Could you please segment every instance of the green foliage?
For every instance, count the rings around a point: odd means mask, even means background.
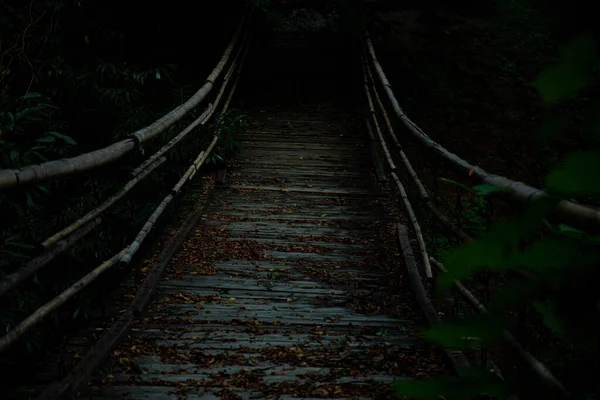
[[[434,378],[423,381],[399,381],[395,386],[395,391],[398,396],[407,396],[412,399],[429,400],[462,400],[474,398],[483,394],[496,398],[501,399],[507,398],[509,393],[502,383],[492,372],[472,370],[470,371],[463,371],[463,378],[446,377]]]
[[[558,63],[546,69],[538,78],[534,84],[546,104],[553,104],[562,101],[578,93],[589,85],[592,77],[591,68],[594,64],[596,60],[596,47],[595,38],[591,35],[584,35],[576,37],[572,40],[561,49],[561,57]]]
[[[563,161],[562,165],[558,166],[548,175],[546,183],[549,191],[566,196],[596,195],[600,193],[596,171],[600,171],[600,151],[596,150],[590,151],[579,151],[571,154]]]
[[[595,308],[600,299],[590,282],[599,279],[597,270],[600,260],[597,250],[600,239],[564,224],[553,225],[547,219],[559,199],[569,196],[581,196],[594,195],[600,193],[600,182],[596,178],[600,170],[600,155],[597,150],[587,150],[571,154],[547,176],[547,188],[553,196],[534,202],[516,219],[496,224],[485,234],[473,242],[459,247],[447,254],[444,263],[449,272],[441,277],[440,284],[446,288],[457,279],[464,279],[484,270],[502,273],[512,270],[528,270],[537,276],[537,280],[508,282],[494,297],[488,307],[489,315],[448,323],[442,328],[426,331],[426,337],[434,343],[447,348],[467,348],[476,343],[483,346],[493,345],[501,340],[506,311],[525,301],[530,304],[548,330],[564,348],[571,349],[562,359],[559,372],[582,376],[578,387],[570,388],[578,397],[585,398],[596,391],[594,379],[583,380],[587,370],[596,369],[600,355],[597,338],[600,334],[600,316]],[[560,61],[543,72],[535,84],[544,102],[550,106],[566,101],[589,87],[592,75],[590,71],[597,57],[594,41],[591,36],[580,36],[563,48]],[[402,383],[397,386],[399,393],[418,399],[442,397],[466,399],[484,392],[499,397],[503,386],[498,382],[492,383],[478,376],[475,381],[457,379],[451,383],[432,380],[421,383]],[[471,189],[450,180],[444,180],[480,195],[489,195],[497,190],[489,185],[480,185]],[[520,398],[533,398],[522,388],[515,388]]]
[[[214,124],[213,129],[220,139],[205,163],[210,164],[216,164],[220,161],[223,161],[234,153],[242,148],[242,143],[236,140],[237,134],[245,129],[249,126],[247,119],[247,115],[243,114],[239,114],[233,110],[231,110],[220,116]]]
[[[151,38],[151,31],[140,26],[131,29],[131,18],[121,21],[114,14],[105,19],[96,1],[76,2],[49,1],[34,2],[24,7],[18,0],[9,0],[0,15],[0,169],[21,167],[72,156],[108,145],[151,123],[195,92],[197,84],[173,64],[181,58],[161,56],[162,44]],[[14,272],[40,253],[39,243],[97,206],[129,179],[127,171],[141,163],[144,150],[150,154],[178,132],[176,127],[119,162],[81,175],[0,192],[0,276]],[[175,162],[163,166],[103,215],[103,224],[39,272],[0,299],[0,332],[8,331],[31,313],[130,242],[180,172]],[[0,386],[0,392],[5,393],[4,382],[17,382],[27,375],[16,371],[32,371],[42,351],[54,346],[66,330],[88,319],[114,285],[113,280],[124,271],[115,270],[86,290],[86,295],[64,305],[8,352],[0,355],[0,372],[6,379]],[[197,150],[199,144],[188,141],[186,150]],[[190,62],[194,76],[200,75],[195,62]],[[138,31],[144,32],[143,40],[136,37]],[[179,85],[178,80],[185,80],[189,87]],[[103,3],[104,10],[115,8]],[[148,58],[149,50],[159,49]],[[135,54],[139,47],[143,56]],[[182,36],[180,31],[171,37]]]
[[[266,13],[275,2],[274,0],[252,0],[253,3],[256,8]]]

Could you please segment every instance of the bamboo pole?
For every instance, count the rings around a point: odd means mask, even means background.
[[[124,264],[129,264],[135,254],[150,231],[153,227],[160,216],[166,208],[169,202],[173,200],[180,191],[183,186],[192,179],[210,154],[219,138],[216,134],[207,149],[201,152],[173,188],[170,194],[165,197],[149,218],[130,246],[128,251],[124,254],[120,262]],[[227,101],[220,115],[225,113],[235,90],[241,69],[248,49],[247,42],[245,42],[246,46],[242,60],[237,67],[238,76],[231,90]],[[229,80],[232,75],[228,73],[225,79]],[[215,102],[216,104],[220,99],[219,95]],[[223,89],[227,83],[223,82]],[[224,93],[221,90],[220,94]]]
[[[62,238],[68,235],[107,209],[119,199],[123,197],[137,183],[145,178],[149,173],[166,160],[163,156],[157,163],[157,159],[181,140],[199,124],[204,124],[212,115],[224,91],[228,81],[236,66],[236,62],[245,47],[244,58],[247,51],[248,34],[246,34],[244,41],[240,47],[227,73],[214,105],[209,104],[207,110],[198,118],[165,146],[158,151],[135,170],[133,172],[134,178],[119,192],[106,201],[100,206],[66,228],[46,240],[42,245],[47,248],[55,243]]]
[[[168,205],[176,196],[184,185],[190,180],[191,180],[197,171],[204,162],[218,139],[216,135],[206,151],[201,151],[196,159],[172,189],[170,194],[165,197],[149,218],[138,234],[135,239],[129,247],[128,251],[124,254],[120,261],[123,264],[129,264],[148,234],[154,226]]]
[[[54,247],[44,252],[44,253],[28,262],[25,266],[3,278],[0,282],[0,297],[46,265],[56,257],[61,254],[75,244],[79,240],[101,223],[101,219],[98,218],[93,221],[89,221],[76,232],[72,235],[65,239],[57,242]]]
[[[366,65],[366,69],[371,81],[375,99],[385,120],[389,135],[394,142],[397,148],[401,159],[407,171],[418,191],[421,199],[435,216],[442,224],[446,228],[452,232],[464,242],[468,242],[473,240],[465,232],[447,218],[444,214],[439,211],[421,181],[408,158],[402,148],[400,141],[398,140],[386,110],[376,88],[370,68],[366,61],[366,56],[363,60]]]
[[[184,138],[195,128],[199,125],[204,125],[209,118],[212,114],[215,104],[209,103],[206,110],[180,133],[175,137],[173,139],[145,161],[133,171],[132,170],[131,175],[136,176],[143,172],[147,167],[169,150],[173,147]]]
[[[368,118],[365,118],[365,123],[370,139],[370,149],[374,163],[376,175],[378,180],[382,182],[386,181],[386,177],[382,162],[381,161],[376,144],[377,142],[372,129]]]
[[[7,188],[28,183],[39,182],[49,179],[69,175],[77,172],[81,172],[108,164],[115,161],[136,147],[136,141],[130,137],[121,141],[112,144],[104,148],[83,154],[72,158],[68,158],[46,162],[39,165],[33,165],[16,170],[0,170],[0,189]]]
[[[132,189],[137,183],[141,181],[155,169],[166,161],[165,156],[152,164],[141,174],[132,179],[120,190],[105,201],[100,205],[67,227],[48,238],[41,244],[45,249],[53,245],[63,238],[69,235],[79,229],[84,225],[101,214],[120,199]]]
[[[122,251],[116,254],[108,260],[103,263],[53,299],[41,307],[2,337],[0,337],[0,353],[5,350],[20,338],[33,327],[40,322],[50,313],[66,302],[76,294],[86,287],[101,275],[116,264],[127,249],[123,249]]]
[[[139,144],[155,137],[173,125],[204,99],[212,89],[214,81],[218,78],[229,58],[234,47],[239,40],[242,30],[247,24],[247,18],[243,18],[225,50],[219,62],[210,74],[201,88],[183,104],[177,107],[153,123],[135,132],[128,138],[110,145],[104,148],[83,154],[75,157],[49,161],[38,165],[33,165],[18,169],[0,170],[0,189],[29,183],[33,183],[89,170],[115,161],[133,149]]]
[[[369,112],[373,120],[375,131],[376,132],[388,163],[392,172],[396,170],[396,166],[392,158],[384,138],[382,134],[381,129],[378,122],[375,111],[369,88],[367,77],[364,67],[365,63],[361,63],[363,75],[364,83],[364,87],[366,95],[369,108]]]
[[[83,358],[78,362],[60,382],[56,381],[49,385],[36,400],[53,400],[66,398],[75,394],[87,381],[94,370],[127,333],[135,317],[145,310],[158,286],[163,273],[173,256],[194,228],[201,217],[201,213],[192,213],[183,223],[161,252],[148,273],[145,280],[138,289],[135,297],[125,312],[87,352]]]
[[[549,195],[545,191],[530,186],[524,183],[512,180],[498,175],[490,174],[481,168],[470,163],[449,151],[426,135],[404,112],[400,106],[393,92],[390,84],[379,62],[376,57],[373,45],[367,31],[365,37],[372,63],[380,82],[383,86],[396,114],[408,129],[422,144],[453,165],[464,172],[468,172],[482,182],[506,191],[512,198],[520,202],[528,203]],[[595,231],[600,231],[600,210],[595,209],[566,200],[562,200],[557,204],[556,211],[560,219],[577,228]]]
[[[234,82],[231,90],[227,100],[222,111],[223,115],[227,110],[232,99],[236,89],[241,76],[241,72],[246,58],[247,53],[249,49],[249,43],[250,43],[252,39],[252,35],[251,34],[248,40],[248,44],[245,50],[239,65],[237,69],[236,70],[236,78]]]
[[[443,322],[427,293],[419,274],[418,267],[415,260],[406,228],[402,224],[398,224],[397,230],[398,236],[398,240],[405,262],[407,276],[418,304],[428,321],[429,325],[435,328],[443,326]],[[449,349],[444,349],[445,354],[452,363],[454,369],[460,377],[463,372],[468,370],[470,366],[469,362],[462,352],[458,351],[452,351]]]
[[[369,87],[365,65],[366,65],[366,61],[363,55],[362,59],[363,63],[361,63],[364,82],[364,86],[369,108],[369,111],[373,119],[376,132],[391,169],[391,175],[394,180],[402,198],[405,209],[409,216],[412,225],[416,235],[422,258],[425,275],[428,279],[432,279],[433,277],[429,263],[426,246],[422,236],[422,232],[405,190],[397,175],[395,174],[396,168],[386,144],[385,139],[382,134],[381,129],[377,121],[376,115]]]
[[[402,148],[402,146],[395,133],[387,112],[379,95],[371,72],[370,66],[365,62],[368,75],[372,84],[373,95],[379,107],[387,128],[389,136],[391,137],[396,147],[406,169],[418,190],[421,198],[426,202],[432,201],[429,195],[409,160]]]
[[[217,142],[219,138],[215,135],[210,145],[202,155],[198,158],[194,164],[190,166],[190,175],[186,180],[191,181],[204,163],[212,151]],[[175,194],[178,194],[180,188],[174,188]]]
[[[391,175],[400,193],[400,195],[403,201],[404,207],[407,213],[412,226],[413,226],[417,240],[419,246],[425,272],[426,278],[432,279],[433,277],[426,246],[423,238],[421,229],[419,223],[413,210],[409,200],[406,192],[400,180],[394,172],[392,172]]]
[[[558,381],[547,367],[543,363],[539,361],[521,345],[513,335],[505,329],[502,333],[504,339],[524,360],[532,369],[537,376],[547,385],[560,391],[563,395],[570,396],[570,394],[562,384]],[[461,295],[473,309],[483,314],[487,314],[488,312],[484,305],[480,303],[476,297],[457,279],[453,283]],[[430,257],[431,262],[441,273],[448,273],[443,264],[439,262],[434,258]]]
[[[185,182],[192,178],[216,144],[218,138],[216,135],[206,151],[202,151],[179,182],[175,186],[172,191],[160,204],[139,233],[131,247],[123,250],[82,278],[69,288],[49,302],[37,310],[4,336],[0,338],[0,352],[4,351],[51,312],[63,304],[105,272],[120,261],[128,263],[133,255],[168,204],[180,190]],[[166,161],[164,157],[157,161],[149,168],[129,182],[123,190],[113,196],[99,207],[88,214],[100,213],[125,194],[136,183],[141,180],[156,167]],[[79,235],[84,236],[86,229],[79,229],[80,224],[74,223],[76,232],[70,239],[74,239],[71,243],[67,238],[66,242],[73,244]],[[89,226],[89,230],[99,223],[99,219]],[[58,241],[57,246],[62,243]],[[129,184],[129,189],[125,190]],[[80,221],[87,218],[83,217]],[[131,250],[135,245],[135,249]]]
[[[103,263],[52,300],[37,310],[4,336],[0,338],[0,352],[5,350],[45,317],[51,312],[63,304],[87,286],[103,273],[122,260],[127,255],[131,256],[133,253],[129,253],[129,248],[125,248],[120,252],[107,261]],[[154,224],[166,206],[183,186],[178,183],[170,195],[165,198],[157,208],[140,233],[144,235],[137,242],[137,247]],[[215,137],[206,152],[201,152],[199,156],[190,167],[184,177],[187,181],[192,178],[204,161],[216,143],[219,137]],[[12,170],[0,171],[0,188],[12,186],[24,182],[23,180],[19,180],[18,171]],[[206,81],[211,85],[221,72],[233,47],[230,43],[221,61]],[[78,236],[82,236],[100,222],[100,218],[81,229],[75,227],[74,231],[76,231],[71,237],[64,241],[71,244],[76,241]],[[153,163],[147,163],[153,167],[138,174],[130,183],[139,181],[145,177],[151,170],[165,161],[164,157]],[[204,112],[209,114],[203,118],[208,119],[215,109],[209,105],[208,110]],[[237,41],[241,27],[237,30],[231,42]],[[14,182],[5,178],[11,174],[15,175]],[[82,158],[89,158],[90,153],[78,156]],[[141,134],[140,142],[149,138]],[[231,75],[233,67],[229,70],[227,80]],[[72,162],[73,158],[72,159],[58,160],[61,162],[65,161]],[[57,242],[53,239],[57,246],[61,248],[61,242]],[[44,176],[44,179],[51,177],[51,174]],[[103,208],[100,212],[109,207],[110,204]],[[232,94],[230,94],[227,105],[231,99]],[[35,169],[41,166],[31,166]],[[69,173],[68,171],[60,174],[61,175]],[[109,200],[114,199],[120,192]],[[244,58],[247,51],[247,48],[244,53]],[[140,129],[137,133],[144,131]]]
[[[178,135],[174,138],[166,145],[149,158],[131,173],[135,176],[145,169],[148,165],[167,151],[180,141],[198,125],[203,125],[208,121],[215,111],[222,97],[231,76],[236,66],[238,66],[237,61],[243,49],[248,49],[248,34],[246,33],[243,43],[240,45],[238,50],[222,83],[219,91],[214,102],[209,104],[206,110],[194,121],[189,125]]]
[[[169,127],[179,120],[189,111],[197,106],[206,96],[211,90],[215,81],[222,72],[226,64],[230,57],[232,52],[239,40],[247,21],[244,20],[238,27],[230,41],[217,65],[207,78],[203,86],[187,101],[151,125],[132,134],[141,143],[154,137],[165,129]],[[165,126],[158,132],[158,126]],[[152,128],[153,124],[157,128]]]

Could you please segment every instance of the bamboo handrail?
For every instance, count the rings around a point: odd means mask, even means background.
[[[398,148],[405,167],[418,189],[419,195],[439,221],[448,228],[464,242],[469,242],[473,240],[471,237],[450,221],[436,208],[426,190],[419,179],[408,158],[402,150],[401,144],[394,133],[385,108],[378,95],[372,75],[363,53],[363,60],[366,65],[363,69],[363,73],[366,71],[371,79],[374,94],[388,128],[388,133]],[[503,330],[503,339],[511,346],[532,369],[540,379],[549,386],[557,389],[563,394],[568,396],[569,394],[565,388],[552,374],[547,367],[524,348],[510,332]],[[454,281],[454,285],[467,303],[479,312],[487,314],[487,310],[463,284],[458,281]],[[429,257],[423,252],[424,257],[428,257],[429,263],[443,273],[447,272],[444,266],[433,257]],[[391,174],[399,189],[403,199],[408,197],[403,187],[401,182],[393,171]],[[404,228],[399,228],[399,235],[405,237],[403,246],[406,252],[409,245],[406,232]],[[416,219],[411,209],[407,207],[407,211],[411,220]],[[371,101],[368,105],[372,106]]]
[[[169,261],[195,226],[201,215],[196,213],[189,216],[158,257],[141,287],[138,290],[136,296],[124,314],[113,325],[96,344],[92,346],[79,363],[59,382],[53,382],[37,399],[44,400],[63,398],[77,392],[78,388],[82,386],[94,369],[127,332],[132,323],[133,317],[143,310],[147,305]],[[229,96],[221,114],[223,114],[227,109],[238,82],[244,58],[248,48],[246,48],[243,59],[236,70],[237,75]],[[232,75],[227,75],[226,80]]]
[[[67,301],[91,283],[102,274],[115,265],[116,265],[121,257],[127,249],[124,249],[115,255],[79,280],[74,284],[43,306],[38,309],[32,314],[0,338],[0,353],[6,349],[20,338],[49,314]]]
[[[161,165],[167,160],[164,156],[151,164],[148,168],[125,184],[118,192],[114,194],[97,207],[65,228],[51,236],[42,243],[43,248],[47,248],[81,228],[84,225],[108,209],[126,194],[138,183],[146,177],[156,168]]]
[[[5,276],[0,282],[0,297],[23,281],[28,278],[46,265],[57,256],[61,254],[72,246],[97,226],[101,223],[101,219],[97,217],[94,221],[90,219],[87,223],[83,224],[77,232],[64,239],[57,241],[54,246],[33,259],[21,268]]]
[[[230,56],[232,51],[239,39],[240,35],[250,16],[244,15],[240,24],[232,37],[221,58],[200,89],[183,104],[177,107],[153,123],[132,133],[130,137],[101,149],[82,154],[75,157],[49,161],[38,165],[33,165],[17,169],[10,169],[0,170],[0,189],[10,188],[19,185],[44,181],[50,179],[82,172],[114,162],[135,148],[140,144],[155,137],[173,125],[205,99],[208,94],[212,89],[214,82],[221,73]]]
[[[450,152],[423,132],[404,112],[400,106],[394,94],[390,84],[376,56],[374,48],[368,32],[365,32],[365,40],[372,64],[378,77],[397,116],[419,142],[430,149],[439,156],[464,172],[468,172],[474,177],[484,183],[505,191],[515,200],[527,203],[549,195],[546,192],[521,182],[515,181],[502,176],[491,174],[479,167],[471,164],[455,154]],[[595,209],[566,200],[562,200],[557,203],[556,212],[560,219],[575,227],[596,232],[600,230],[600,210]]]
[[[236,62],[244,49],[244,59],[248,49],[248,33],[246,33],[244,40],[240,46],[234,59],[224,79],[214,104],[210,103],[204,112],[178,135],[132,172],[133,178],[116,193],[97,207],[65,228],[45,240],[42,245],[47,251],[34,259],[22,268],[0,280],[0,296],[1,296],[50,262],[54,258],[59,255],[100,224],[99,215],[108,209],[131,190],[135,185],[144,179],[155,169],[166,161],[166,157],[160,157],[181,140],[198,125],[204,125],[211,117],[223,94],[229,79],[235,70],[239,72],[241,66]],[[95,222],[90,222],[96,218]]]
[[[369,88],[369,84],[365,67],[367,63],[363,53],[361,56],[362,62],[361,61],[365,91],[370,114],[374,123],[378,138],[386,156],[387,161],[390,167],[390,173],[400,194],[404,207],[409,217],[412,226],[415,233],[422,257],[422,262],[426,278],[429,279],[433,278],[426,246],[422,234],[421,228],[405,190],[401,182],[395,173],[396,167],[388,148],[377,119],[372,99]]]
[[[225,89],[226,89],[229,78],[234,70],[237,66],[237,60],[242,50],[247,47],[247,33],[244,40],[237,53],[224,79],[214,103],[209,103],[205,111],[179,134],[154,154],[146,160],[131,173],[134,177],[121,190],[99,206],[69,226],[45,240],[41,245],[46,248],[52,245],[62,238],[70,234],[111,206],[135,186],[138,182],[142,180],[153,170],[164,162],[166,158],[160,158],[165,153],[173,147],[199,125],[203,125],[210,119],[219,103]],[[163,160],[158,162],[159,159]]]
[[[146,223],[140,231],[126,253],[122,257],[120,261],[123,264],[129,264],[137,251],[140,247],[145,238],[167,206],[179,193],[182,187],[193,178],[201,166],[205,161],[218,141],[219,138],[216,134],[207,149],[199,153],[197,157],[173,188],[170,194],[166,196],[148,219]],[[220,115],[224,114],[228,108],[237,84],[239,78],[242,65],[248,50],[248,45],[246,44],[243,57],[236,69],[237,73],[237,77],[231,91]],[[226,80],[232,75],[228,73]],[[224,82],[223,87],[228,83]]]
[[[56,297],[38,309],[23,321],[0,338],[0,353],[8,348],[18,340],[33,327],[43,320],[46,316],[71,298],[109,269],[118,263],[125,264],[129,263],[145,238],[167,206],[181,190],[185,184],[191,180],[208,156],[218,140],[218,136],[216,134],[206,150],[201,152],[170,192],[154,211],[140,231],[131,245],[121,251],[89,273]],[[113,196],[102,205],[80,219],[89,221],[92,215],[98,215],[126,193],[136,183],[165,161],[166,157],[161,157],[128,183],[125,188]],[[65,240],[57,243],[55,239],[59,240],[69,234],[59,235],[60,233],[53,236],[53,242],[58,244],[65,242],[72,245],[69,239],[76,238],[76,235],[83,235],[100,223],[99,219],[86,225],[82,229],[80,224],[74,223],[70,229],[70,235]],[[242,59],[238,65],[233,65],[227,73],[227,80],[233,75],[234,70],[237,75],[221,114],[225,113],[231,100],[239,79],[242,65],[248,50],[248,41],[246,41]],[[214,111],[215,107],[209,107],[206,112],[209,112],[208,118]],[[221,92],[221,96],[227,82],[224,83]],[[7,287],[7,291],[17,283],[13,283],[11,287]],[[19,282],[26,278],[21,276]]]

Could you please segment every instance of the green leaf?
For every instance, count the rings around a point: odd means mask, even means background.
[[[455,185],[460,187],[470,192],[474,192],[474,190],[470,187],[466,185],[456,181],[450,179],[444,178],[440,178],[441,181]]]
[[[35,246],[17,242],[11,242],[6,244],[8,245],[19,248],[26,249],[35,249]]]
[[[40,153],[36,151],[33,151],[30,153],[36,156],[42,160],[43,161],[48,161],[48,158],[43,155]]]
[[[37,141],[35,142],[46,143],[54,143],[56,142],[56,138],[52,136],[44,136],[35,140]]]
[[[538,272],[543,272],[550,269],[553,270],[562,267],[571,266],[576,256],[579,247],[575,241],[564,238],[552,238],[537,241],[522,252],[515,252],[507,262],[508,266],[514,268],[520,268],[532,270]],[[551,273],[549,270],[545,272]]]
[[[41,98],[43,96],[39,93],[34,92],[30,92],[21,97],[24,101],[25,100],[37,98]]]
[[[503,328],[497,320],[488,314],[482,314],[462,320],[448,323],[441,327],[430,329],[425,332],[425,337],[434,344],[445,348],[464,349],[473,347],[493,345],[502,339]]]
[[[160,70],[159,72],[158,69],[155,73],[155,76],[157,80],[160,80],[161,78]]]
[[[570,97],[574,95],[583,89],[589,84],[591,76],[590,71],[577,71],[571,65],[565,64],[558,64],[545,70],[535,82],[534,85],[540,94],[544,103],[553,104]]]
[[[439,282],[441,286],[447,287],[453,284],[454,280],[463,279],[478,270],[487,267],[492,267],[501,266],[507,257],[506,252],[512,249],[508,246],[501,242],[490,240],[484,237],[467,244],[462,245],[453,251],[449,252],[443,260],[448,272],[440,276]]]
[[[555,210],[556,206],[560,199],[552,196],[545,196],[540,198],[539,198],[533,202],[527,204],[521,216],[516,220],[522,235],[524,235],[537,228],[541,225],[543,220]]]
[[[545,302],[535,301],[533,304],[534,309],[540,313],[543,317],[544,322],[547,327],[559,335],[563,335],[564,331],[562,327],[561,319],[557,310],[555,301],[550,300]]]
[[[516,281],[507,283],[498,293],[493,296],[487,308],[489,313],[493,315],[497,315],[524,300],[528,299],[537,294],[539,290],[542,290],[541,281],[535,281],[526,280],[522,281]]]
[[[595,59],[595,41],[593,35],[582,35],[572,40],[565,46],[561,49],[561,58],[559,62],[543,71],[534,83],[544,102],[548,104],[556,103],[573,95],[585,88],[589,84],[591,77],[591,67]]]
[[[46,192],[44,193],[50,194],[50,191],[47,186],[43,185],[38,185],[37,188],[38,189],[41,191]]]
[[[25,198],[26,196],[26,202],[27,206],[31,208],[36,206],[36,205],[32,198],[30,193],[26,193]]]
[[[518,249],[518,242],[541,225],[542,219],[548,215],[555,207],[557,199],[546,196],[528,205],[519,219],[494,223],[488,233],[472,242],[460,246],[444,256],[444,263],[449,272],[440,276],[439,283],[442,287],[448,287],[457,279],[461,279],[480,269],[487,268],[498,270],[504,270],[512,267],[514,261],[510,259]]]
[[[479,184],[481,185],[477,185],[472,188],[477,194],[481,196],[485,196],[491,193],[498,192],[504,192],[508,190],[503,188],[498,188],[494,186],[487,184]]]
[[[506,385],[495,375],[488,371],[483,371],[472,369],[462,373],[463,378],[451,377],[443,377],[433,378],[422,381],[411,380],[409,381],[399,381],[395,384],[394,388],[396,396],[405,396],[417,400],[462,400],[469,399],[482,394],[486,394],[494,398],[501,399],[506,399],[509,395]]]
[[[60,139],[61,139],[67,143],[73,145],[77,145],[77,143],[74,139],[67,135],[57,132],[47,132],[47,134],[51,135]]]
[[[4,249],[1,250],[1,251],[16,258],[29,259],[30,257],[26,255],[21,253],[8,250]]]
[[[588,195],[600,193],[600,182],[596,177],[600,171],[600,151],[579,151],[571,154],[566,158],[562,165],[552,171],[548,176],[546,182],[549,191],[561,194],[574,196],[579,195]]]
[[[554,115],[544,122],[542,127],[538,133],[536,137],[536,141],[540,144],[550,139],[558,134],[568,126],[569,122],[569,118],[565,115]]]
[[[13,161],[18,158],[20,154],[19,150],[15,149],[14,149],[10,151],[10,160]]]

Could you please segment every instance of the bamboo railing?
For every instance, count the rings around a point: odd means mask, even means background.
[[[0,296],[6,293],[41,269],[57,256],[72,246],[101,223],[101,215],[129,192],[133,187],[166,161],[165,153],[172,148],[197,127],[206,124],[214,114],[227,88],[230,88],[226,102],[220,112],[220,116],[226,112],[236,87],[251,38],[248,32],[249,15],[245,13],[242,20],[227,47],[219,63],[203,87],[209,92],[217,78],[227,66],[227,61],[231,60],[216,98],[201,115],[173,139],[145,161],[132,172],[132,179],[128,182],[116,193],[90,212],[44,241],[41,245],[46,249],[43,253],[15,272],[3,278],[0,282]],[[51,313],[81,291],[107,271],[119,264],[128,264],[169,204],[193,178],[210,154],[219,138],[219,132],[216,132],[209,146],[202,150],[170,192],[157,207],[141,229],[132,243],[101,264],[67,289],[26,318],[0,338],[0,352],[4,352]],[[154,135],[158,134],[156,129],[147,127],[137,132],[140,141],[148,140]],[[195,95],[188,103],[185,114],[191,109],[190,104],[200,103],[199,97]],[[231,78],[235,76],[236,80],[231,85]],[[235,49],[235,57],[229,57]],[[203,92],[202,99],[208,94]],[[179,120],[183,115],[177,114]]]
[[[51,179],[83,172],[114,162],[136,148],[142,143],[154,138],[179,121],[190,111],[198,106],[212,90],[214,83],[223,71],[230,57],[232,52],[239,40],[245,25],[240,23],[221,58],[200,89],[184,103],[175,108],[168,113],[151,124],[132,133],[130,137],[98,150],[79,155],[75,157],[49,161],[38,165],[27,166],[17,170],[13,169],[0,170],[0,189],[10,188],[19,185],[41,182]]]
[[[365,32],[365,41],[371,63],[396,115],[412,135],[423,145],[454,167],[473,178],[507,192],[510,197],[522,203],[528,203],[549,195],[546,192],[523,183],[501,176],[492,174],[452,153],[426,135],[403,111],[393,92],[390,84],[376,56],[374,48],[368,32]],[[596,232],[600,231],[600,210],[595,209],[566,200],[560,200],[555,210],[558,217],[564,222],[577,228]]]
[[[401,111],[381,66],[377,61],[372,43],[367,35],[361,49],[362,68],[368,111],[378,133],[379,143],[387,161],[389,171],[409,218],[419,249],[424,273],[419,271],[412,250],[407,229],[400,224],[398,228],[398,241],[405,259],[408,278],[418,303],[432,327],[440,327],[443,323],[426,292],[422,277],[432,278],[431,264],[440,273],[446,272],[444,266],[428,254],[422,236],[420,227],[403,184],[397,175],[398,170],[393,160],[395,154],[401,159],[402,164],[412,183],[416,187],[419,201],[424,204],[433,216],[450,232],[464,242],[472,241],[472,238],[438,210],[403,150],[402,145],[396,135],[384,105],[377,92],[377,83],[383,86],[398,117],[411,132],[438,150],[440,154],[451,154],[430,139]],[[547,367],[524,348],[511,333],[505,330],[503,334],[504,340],[521,358],[544,384],[557,390],[568,397],[568,392]],[[513,195],[520,199],[529,190],[538,193],[537,197],[546,194],[536,189],[523,189],[527,185],[485,173],[478,176],[486,183],[498,185],[502,182],[513,182],[506,187],[512,187]],[[454,285],[460,295],[475,312],[486,313],[486,309],[462,283],[455,281]],[[470,364],[459,352],[448,355],[458,374],[462,368]],[[389,151],[390,147],[386,142],[386,137],[381,133],[377,119],[378,113],[385,122],[387,137],[394,143],[395,151]],[[457,164],[470,171],[473,167],[452,154]],[[377,71],[378,83],[374,78],[372,71],[373,67]],[[499,369],[494,366],[493,371],[502,379]],[[379,110],[375,110],[372,98],[376,99]],[[367,57],[367,48],[371,58]],[[494,363],[488,359],[487,364]],[[370,123],[366,127],[371,130]]]
[[[130,305],[105,333],[88,351],[77,364],[61,381],[51,383],[37,399],[42,400],[51,400],[67,398],[76,393],[79,388],[83,386],[93,371],[126,334],[132,325],[134,317],[144,310],[149,302],[160,281],[162,275],[172,257],[195,226],[202,214],[192,212],[177,231],[160,254],[137,291],[136,295]],[[217,131],[208,147],[199,153],[187,170],[151,215],[132,243],[116,255],[117,261],[123,264],[128,264],[166,207],[187,183],[191,181],[211,152],[220,137]],[[251,38],[247,33],[244,41],[241,45],[225,77],[220,90],[208,114],[200,123],[204,124],[216,110],[232,77],[236,75],[226,100],[219,114],[221,116],[226,113],[238,83]],[[171,142],[164,147],[174,147]],[[198,123],[198,118],[190,126]],[[162,148],[156,154],[162,154]]]

